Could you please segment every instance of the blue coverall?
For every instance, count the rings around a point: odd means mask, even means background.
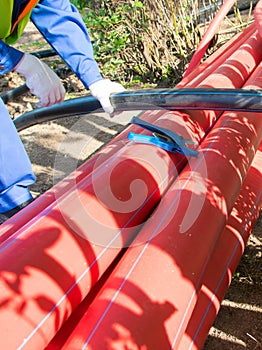
[[[75,7],[67,0],[41,0],[32,11],[31,19],[46,40],[56,51],[59,55],[75,73],[87,88],[92,84],[102,79],[97,63],[94,59],[92,45],[86,28],[81,16]],[[12,121],[2,100],[0,99],[1,136],[0,139],[0,160],[1,164],[0,179],[0,213],[10,210],[30,199],[31,195],[28,186],[32,184],[35,180],[30,161]],[[0,40],[0,75],[4,75],[15,67],[22,58],[23,53],[8,45],[4,41]],[[16,0],[14,3],[19,5],[24,0]]]

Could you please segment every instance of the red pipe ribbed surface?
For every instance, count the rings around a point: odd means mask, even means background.
[[[130,131],[137,132],[141,132],[140,128],[134,125],[131,125],[109,142],[102,149],[98,151],[88,160],[65,178],[39,197],[35,199],[33,203],[29,205],[13,217],[8,220],[5,224],[0,226],[0,244],[13,234],[24,225],[27,227],[31,225],[31,219],[34,223],[38,218],[37,216],[43,216],[55,209],[57,200],[62,201],[72,190],[77,188],[78,184],[85,178],[90,175],[97,165],[105,162],[118,151],[120,150],[123,145],[123,141],[126,141],[127,135]],[[154,123],[157,118],[162,114],[162,110],[157,112],[147,113],[143,113],[143,119],[150,122]]]
[[[221,302],[230,283],[233,274],[243,253],[245,246],[262,204],[262,145],[261,145],[249,170],[237,199],[232,210],[226,225],[213,252],[203,278],[201,290],[198,296],[197,302],[178,349],[185,350],[198,350],[202,348],[209,331],[219,310]],[[84,342],[82,337],[78,335],[76,336],[72,333],[75,327],[83,326],[89,322],[88,318],[83,317],[90,305],[94,296],[90,295],[85,300],[77,309],[45,350],[65,349],[70,348],[78,349],[82,348]],[[69,341],[70,347],[65,346],[66,341],[70,337]],[[101,287],[100,285],[95,292],[97,293]]]
[[[262,145],[261,145],[250,168],[226,225],[214,249],[203,278],[201,290],[199,294],[197,302],[179,347],[182,350],[197,350],[202,349],[209,331],[216,317],[225,294],[245,248],[248,239],[259,213],[262,203]]]
[[[171,154],[149,145],[132,144],[118,146],[116,153],[104,158],[101,154],[95,160],[95,164],[88,175],[82,177],[73,190],[66,186],[65,195],[55,203],[48,206],[26,224],[22,223],[14,234],[10,226],[19,216],[7,222],[1,230],[4,240],[0,247],[1,251],[0,263],[2,271],[1,287],[1,297],[2,307],[0,315],[0,322],[6,326],[2,328],[0,347],[4,349],[42,349],[50,340],[76,307],[88,293],[120,251],[141,227],[186,162],[184,156]],[[227,59],[224,67],[224,71],[231,74],[218,81],[224,87],[232,86],[241,87],[261,59],[260,44],[256,33],[247,40],[249,46],[243,45],[238,49],[239,55],[234,54],[234,60]],[[191,119],[187,113],[158,111],[155,123],[179,133],[185,137],[199,141],[211,126],[217,116],[211,113],[192,114]],[[144,271],[137,272],[141,282],[140,289],[146,283],[148,288],[154,287],[158,292],[164,288],[159,279],[156,285],[153,279],[158,271],[162,279],[169,275],[167,270],[173,261],[170,257],[174,244],[173,240],[163,241],[160,234],[154,242],[152,267],[145,259],[145,264],[149,269],[144,279]],[[163,306],[157,316],[162,317],[162,321],[172,314],[174,307],[171,302],[165,305],[161,297],[148,304],[149,311],[152,305],[158,310],[158,305]],[[192,171],[192,165],[199,161],[199,158],[187,168],[175,183],[185,187]],[[156,214],[159,218],[164,217],[168,212],[170,196],[164,195],[162,204]],[[157,218],[153,224],[151,219],[141,231],[137,243],[150,237],[146,230],[162,220]],[[179,280],[180,288],[188,285],[188,296],[193,289],[197,276],[189,281]],[[210,166],[210,161],[215,161],[213,168],[217,167],[215,151],[207,151],[204,162]],[[243,127],[246,132],[246,126],[239,123],[234,117],[230,117],[232,124]],[[178,207],[182,214],[187,210],[187,196],[183,205]],[[224,170],[230,175],[230,167],[222,156]],[[204,198],[204,204],[215,210],[208,198]],[[180,275],[178,266],[175,266],[171,276]],[[190,273],[190,266],[184,265],[183,269],[185,274]],[[138,248],[128,249],[128,254],[142,248],[141,244]],[[217,88],[216,82],[210,77],[210,84]],[[208,137],[216,137],[216,127]],[[230,191],[231,187],[223,184],[225,192]],[[177,259],[183,261],[184,255],[180,252]],[[173,292],[172,287],[167,292],[171,299]],[[247,163],[252,154],[251,150],[246,156]],[[162,261],[163,248],[168,248]],[[208,237],[207,243],[212,245],[212,237]],[[176,187],[170,191],[181,193]],[[158,338],[163,350],[165,344]],[[152,259],[150,246],[148,259]],[[219,74],[223,74],[222,68],[218,68]],[[221,200],[218,193],[215,202]],[[250,141],[254,136],[250,130]],[[94,316],[90,325],[97,320]],[[203,220],[203,214],[196,220]],[[161,335],[159,328],[155,333]],[[221,117],[217,123],[221,126]],[[180,311],[175,314],[181,317]],[[238,177],[236,183],[241,184]],[[185,306],[181,300],[181,308]],[[219,213],[222,218],[225,213]],[[94,349],[104,349],[98,346]],[[216,229],[217,221],[213,224]],[[149,110],[150,115],[155,114]],[[157,264],[158,258],[161,266]]]
[[[195,68],[187,77],[183,77],[182,81],[176,86],[179,87],[191,86],[191,84],[196,84],[200,83],[203,79],[203,75],[207,76],[213,72],[220,64],[224,63],[226,59],[232,55],[238,48],[241,45],[249,38],[249,36],[254,34],[256,30],[255,24],[251,24],[242,32],[239,33],[232,38],[225,44],[216,51],[210,56],[200,65]]]
[[[52,210],[56,200],[66,196],[69,191],[77,185],[80,181],[91,173],[98,159],[105,161],[121,147],[121,141],[125,140],[129,131],[137,132],[141,131],[136,126],[132,125],[118,135],[104,147],[93,156],[75,171],[62,181],[34,201],[34,203],[29,206],[8,221],[8,225],[3,225],[0,229],[0,243],[2,242],[18,230],[22,226],[29,223],[35,216],[44,211],[44,212]],[[232,54],[255,32],[255,25],[253,24],[237,35],[212,55],[192,73],[188,77],[183,79],[176,87],[195,87],[199,84],[224,62]],[[153,123],[163,114],[163,111],[154,112],[153,112],[143,114],[143,119]]]
[[[159,349],[180,349],[180,343],[195,307],[206,269],[217,241],[236,200],[262,137],[262,121],[259,114],[224,113],[210,132],[201,145],[201,157],[191,161],[171,186],[154,213],[142,228],[134,242],[134,246],[128,250],[78,324],[65,344],[64,349],[72,348],[105,349],[113,348],[122,349],[125,345]],[[262,88],[261,64],[245,87]],[[148,239],[146,244],[141,243]]]
[[[184,75],[184,77],[186,77],[198,66],[206,52],[211,41],[216,33],[224,18],[230,10],[236,1],[237,0],[226,0],[222,5],[217,13],[211,22],[198,47],[192,58],[188,67]]]

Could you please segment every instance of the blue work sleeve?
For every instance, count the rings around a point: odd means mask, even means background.
[[[16,49],[11,47],[4,42],[0,39],[0,75],[3,75],[14,69],[15,67],[19,62],[22,58],[24,54],[20,51]]]
[[[31,16],[32,21],[47,41],[80,79],[86,88],[88,88],[92,84],[102,79],[98,65],[94,58],[92,44],[85,25],[79,12],[68,0],[40,0],[36,7],[33,10]]]

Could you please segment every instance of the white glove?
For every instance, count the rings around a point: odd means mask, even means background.
[[[65,90],[59,78],[52,69],[51,69],[43,62],[41,60],[30,54],[25,54],[22,59],[16,67],[15,71],[23,75],[26,80],[26,84],[30,90],[40,101],[40,106],[43,107],[50,106],[57,103],[63,103],[65,95]]]
[[[114,110],[113,106],[111,105],[110,100],[109,98],[111,93],[117,93],[125,91],[125,88],[120,84],[112,81],[108,79],[103,79],[94,83],[89,86],[90,93],[96,98],[98,99],[102,107],[106,113],[112,114]]]

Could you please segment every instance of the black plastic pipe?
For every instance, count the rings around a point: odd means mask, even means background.
[[[82,97],[68,100],[66,100],[61,104],[57,104],[51,107],[46,107],[33,110],[29,112],[23,114],[15,119],[14,123],[18,131],[20,131],[37,124],[54,120],[70,116],[88,114],[96,111],[101,112],[103,111],[100,104],[98,100],[91,96]]]
[[[14,100],[20,96],[28,92],[29,90],[25,83],[24,84],[20,86],[11,90],[7,91],[7,92],[0,95],[0,96],[4,103],[7,103]]]
[[[40,59],[45,58],[52,57],[57,55],[57,52],[53,49],[48,49],[46,50],[42,50],[35,52],[30,53]]]
[[[262,91],[258,90],[230,89],[189,88],[182,88],[180,89],[151,89],[131,91],[127,91],[111,95],[110,100],[116,112],[128,110],[148,110],[152,109],[185,110],[208,110],[231,111],[254,112],[262,112]],[[91,96],[86,96],[64,101],[61,105],[57,105],[33,110],[18,117],[14,121],[17,130],[20,131],[36,124],[70,116],[88,114],[94,112],[103,112],[100,104],[98,100]]]
[[[201,109],[216,110],[255,111],[260,112],[262,109],[262,90],[229,89],[213,88],[176,88],[172,89],[148,89],[133,91],[128,91],[118,94],[111,95],[111,102],[116,110],[132,109],[137,105],[137,109],[143,109],[143,104],[147,110],[150,105],[161,108],[173,110],[182,109]]]

